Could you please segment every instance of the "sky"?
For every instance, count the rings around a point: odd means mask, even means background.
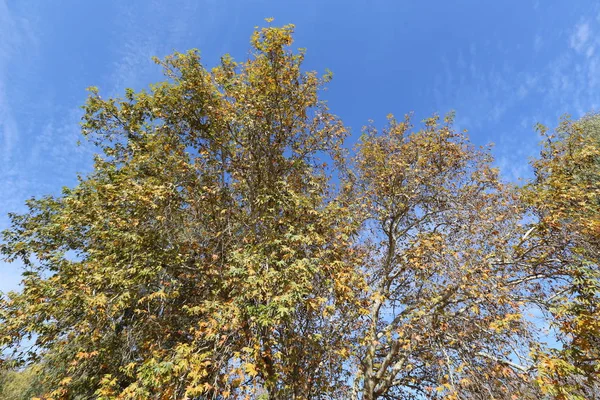
[[[357,0],[128,0],[0,0],[0,231],[9,227],[8,212],[24,212],[26,198],[60,193],[61,187],[76,185],[76,177],[89,171],[94,150],[89,144],[77,145],[87,86],[97,86],[104,97],[121,95],[125,88],[141,89],[164,78],[150,57],[198,48],[207,67],[215,66],[225,52],[240,60],[248,57],[250,36],[255,26],[266,26],[265,18],[274,17],[273,25],[296,24],[295,47],[307,49],[305,68],[322,72],[332,70],[335,77],[322,97],[351,130],[350,145],[370,119],[381,128],[388,113],[400,116],[413,111],[417,122],[435,113],[456,112],[456,128],[467,129],[474,144],[496,143],[493,152],[505,179],[514,181],[531,173],[527,162],[537,154],[539,138],[533,127],[538,122],[554,127],[562,114],[580,117],[600,107],[600,5],[597,1],[457,0],[453,1]],[[20,265],[0,263],[0,291],[18,289]]]

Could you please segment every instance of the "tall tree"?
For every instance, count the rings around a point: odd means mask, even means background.
[[[140,399],[249,397],[265,395],[271,398],[308,398],[328,394],[344,398],[341,366],[347,353],[346,331],[352,327],[341,317],[350,310],[361,282],[354,274],[350,239],[357,226],[346,206],[333,200],[325,160],[332,163],[339,161],[345,128],[318,98],[318,91],[328,78],[300,70],[305,54],[291,52],[293,25],[283,27],[258,29],[251,38],[253,53],[247,61],[239,63],[224,55],[221,65],[210,71],[203,67],[197,51],[173,55],[160,62],[169,80],[139,93],[128,90],[123,99],[102,99],[94,88],[85,106],[83,132],[102,150],[95,160],[94,171],[60,196],[29,200],[29,212],[12,216],[12,228],[4,233],[3,253],[9,261],[20,259],[26,264],[22,292],[7,294],[0,305],[0,339],[4,347],[16,349],[16,359],[26,361],[42,357],[54,398]],[[16,345],[24,339],[32,339],[36,345],[28,352]]]
[[[381,132],[368,127],[359,144],[352,184],[360,202],[365,205],[365,236],[369,237],[369,252],[362,269],[368,278],[371,297],[366,328],[359,339],[360,366],[357,379],[362,380],[362,399],[461,398],[509,398],[514,392],[525,398],[525,387],[531,389],[528,365],[520,362],[527,355],[532,335],[522,312],[520,269],[510,261],[511,250],[521,229],[518,223],[521,211],[513,190],[499,182],[497,171],[491,167],[491,157],[487,149],[475,149],[464,134],[453,130],[451,114],[442,123],[437,116],[426,120],[423,129],[411,133],[410,118],[400,121],[390,116],[389,126]]]
[[[559,278],[549,292],[545,303],[550,325],[554,328],[556,338],[561,344],[560,349],[539,352],[539,383],[545,392],[560,399],[582,399],[595,398],[599,395],[600,361],[600,251],[600,116],[591,114],[577,121],[565,118],[554,132],[540,125],[541,132],[545,139],[540,156],[533,164],[536,176],[535,180],[524,189],[524,200],[530,207],[535,220],[531,237],[531,257],[535,264],[543,268],[545,275],[552,274]]]

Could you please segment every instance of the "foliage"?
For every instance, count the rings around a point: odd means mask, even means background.
[[[291,51],[293,25],[257,29],[251,37],[252,54],[242,63],[225,54],[217,68],[205,69],[196,50],[156,60],[164,69],[167,80],[144,91],[127,90],[124,97],[104,99],[94,87],[84,108],[83,134],[99,148],[93,171],[59,196],[28,200],[25,214],[11,214],[12,227],[4,232],[2,250],[5,260],[24,262],[23,291],[4,294],[0,301],[0,349],[22,369],[2,375],[20,377],[2,389],[31,386],[37,392],[43,377],[46,398],[61,399],[421,399],[490,399],[589,398],[597,393],[599,348],[598,292],[600,121],[595,115],[576,122],[566,120],[548,140],[534,166],[537,178],[521,189],[500,180],[488,147],[476,149],[465,134],[452,128],[453,117],[431,117],[415,128],[409,116],[400,121],[390,116],[386,128],[366,127],[351,156],[343,147],[347,129],[318,96],[332,75],[303,71],[304,51]],[[527,314],[539,309],[548,319],[563,347],[558,350],[546,345],[540,327]]]
[[[4,400],[28,400],[34,397],[42,395],[44,390],[40,368],[38,365],[34,365],[22,370],[6,370],[0,371],[0,397]]]
[[[551,323],[557,330],[563,348],[539,355],[541,368],[539,380],[544,390],[558,398],[590,398],[598,389],[598,378],[600,374],[600,272],[598,268],[600,257],[600,162],[600,116],[590,114],[578,121],[564,119],[555,132],[551,133],[544,127],[539,127],[546,139],[540,158],[534,162],[536,180],[526,188],[525,199],[533,208],[539,221],[537,228],[541,246],[546,248],[546,254],[551,254],[556,258],[555,263],[563,269],[563,274],[568,277],[550,307]]]
[[[358,147],[354,185],[360,201],[366,208],[369,255],[363,267],[371,289],[368,326],[360,338],[360,370],[363,380],[363,399],[386,398],[409,398],[413,395],[429,398],[506,398],[528,383],[527,368],[511,362],[527,353],[527,343],[531,338],[521,310],[520,292],[521,270],[509,261],[514,238],[520,233],[518,222],[520,211],[512,188],[499,183],[498,172],[490,166],[492,160],[487,149],[474,149],[465,135],[452,129],[452,116],[448,115],[442,124],[437,116],[426,120],[424,129],[412,133],[409,118],[400,122],[390,116],[389,125],[381,134],[372,128],[367,129]]]
[[[103,151],[95,160],[94,172],[57,198],[50,197],[28,201],[29,213],[12,216],[13,228],[5,233],[4,252],[9,260],[20,259],[27,265],[21,293],[10,293],[2,303],[2,342],[8,347],[35,335],[34,352],[14,354],[20,359],[44,357],[55,397],[117,398],[130,399],[248,396],[263,392],[275,397],[321,393],[343,396],[338,387],[345,379],[339,368],[345,356],[344,331],[351,328],[342,318],[356,299],[355,291],[361,284],[353,272],[351,237],[356,225],[348,211],[331,197],[324,158],[339,160],[345,128],[316,96],[326,79],[300,69],[304,54],[290,52],[292,26],[258,30],[252,37],[253,54],[247,62],[237,63],[225,55],[220,66],[208,72],[201,64],[198,53],[176,54],[160,62],[170,80],[145,92],[128,91],[125,98],[103,100],[94,88],[85,107],[83,130]]]

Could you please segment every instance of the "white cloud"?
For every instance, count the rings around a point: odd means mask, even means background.
[[[218,18],[225,9],[218,0],[212,0],[200,3],[193,0],[181,0],[175,8],[169,3],[159,1],[143,2],[144,7],[134,3],[119,2],[115,14],[113,29],[118,32],[120,41],[116,47],[116,58],[112,66],[111,74],[107,78],[109,94],[116,96],[121,95],[125,87],[139,88],[162,78],[159,74],[159,68],[150,60],[154,56],[162,57],[175,51],[185,52],[189,48],[173,48],[173,43],[180,44],[185,42],[194,31],[193,46],[201,49],[207,43],[215,43],[214,32],[227,32],[217,39],[223,49],[220,53],[226,53],[230,35],[235,35],[239,17],[237,13],[227,14],[227,18]],[[226,28],[217,25],[227,23]],[[201,11],[202,18],[197,17]],[[150,25],[154,29],[147,29]]]
[[[0,50],[0,213],[0,229],[6,227],[8,223],[6,212],[13,210],[27,183],[23,172],[17,163],[18,158],[16,152],[19,140],[19,128],[13,112],[7,85],[11,80],[10,60],[14,58],[19,48],[30,43],[31,35],[27,30],[28,26],[25,20],[17,18],[12,14],[5,1],[0,0]],[[0,262],[0,292],[15,289],[20,281],[19,266]]]
[[[0,210],[4,212],[0,213],[0,230],[4,225],[5,213],[15,209],[20,202],[22,207],[22,196],[28,183],[26,167],[26,161],[22,153],[23,145],[22,130],[16,117],[14,101],[15,93],[19,93],[23,86],[19,80],[22,75],[27,73],[29,62],[37,56],[37,43],[36,36],[27,19],[21,16],[15,15],[4,0],[0,0],[0,54]],[[23,49],[28,49],[27,53],[23,55]],[[17,58],[20,63],[14,63]]]
[[[8,98],[6,84],[10,79],[8,68],[9,61],[15,54],[15,50],[23,41],[20,24],[11,14],[5,1],[0,1],[0,36],[3,40],[0,40],[0,143],[1,147],[0,150],[2,170],[0,170],[0,174],[8,169],[11,164],[13,153],[18,136],[18,130]]]
[[[597,108],[600,103],[600,52],[596,51],[600,41],[600,25],[592,17],[582,19],[572,27],[545,35],[539,32],[531,36],[530,47],[536,55],[535,66],[517,61],[518,51],[505,48],[501,43],[487,45],[488,55],[475,51],[475,45],[471,44],[471,51],[467,53],[457,51],[454,58],[447,57],[441,61],[442,69],[436,77],[433,93],[438,108],[456,108],[458,121],[470,123],[460,127],[469,129],[471,133],[483,135],[497,142],[494,152],[504,177],[514,181],[520,176],[527,176],[529,172],[528,159],[537,154],[539,139],[532,127],[538,122],[555,127],[561,114],[569,114],[576,118]],[[554,55],[540,52],[548,41],[553,43]],[[502,64],[489,64],[489,53],[504,60]]]
[[[589,38],[590,38],[591,30],[589,22],[581,22],[576,26],[574,31],[570,38],[570,46],[574,49],[579,52],[584,51]]]

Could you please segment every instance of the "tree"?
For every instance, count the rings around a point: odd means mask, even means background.
[[[556,329],[557,340],[561,342],[561,349],[554,349],[538,354],[540,368],[539,381],[544,391],[560,399],[580,399],[595,398],[600,392],[598,382],[600,374],[600,256],[600,120],[598,115],[589,115],[576,122],[565,118],[553,133],[541,125],[540,130],[545,139],[540,158],[533,163],[537,178],[524,189],[525,202],[529,204],[536,220],[532,246],[534,257],[538,264],[556,272],[562,279],[561,283],[552,288],[551,295],[552,300],[547,305],[551,325]]]
[[[4,233],[3,253],[9,261],[20,259],[26,264],[22,292],[7,294],[0,306],[2,346],[16,350],[13,357],[24,362],[43,359],[53,398],[142,399],[240,397],[266,395],[270,398],[305,398],[325,395],[344,398],[341,364],[347,356],[346,331],[353,329],[344,316],[354,311],[361,282],[353,271],[353,251],[350,239],[357,226],[346,207],[333,199],[324,159],[333,164],[341,159],[341,142],[347,131],[318,98],[318,90],[329,79],[300,69],[305,54],[290,52],[293,26],[257,30],[252,37],[253,55],[241,64],[224,55],[221,65],[210,71],[204,68],[196,51],[173,55],[160,62],[169,80],[137,94],[129,89],[123,99],[102,99],[94,87],[85,107],[83,131],[100,149],[93,172],[72,189],[65,188],[61,196],[29,200],[27,214],[11,215],[13,227]],[[17,346],[22,339],[34,339],[35,347],[27,352]]]
[[[369,253],[361,269],[368,278],[371,295],[366,327],[359,338],[359,377],[362,381],[363,399],[458,398],[507,398],[516,393],[524,399],[525,388],[531,390],[529,368],[518,363],[527,356],[533,336],[522,312],[520,270],[510,261],[515,240],[521,229],[518,223],[521,211],[513,189],[499,182],[497,171],[491,167],[491,157],[487,149],[475,149],[463,133],[454,132],[450,114],[441,124],[437,115],[427,120],[423,129],[412,133],[409,117],[401,122],[390,116],[388,127],[380,133],[375,128],[367,128],[359,144],[352,185],[360,203],[364,204]]]
[[[25,369],[21,370],[4,370],[0,371],[0,397],[5,400],[29,400],[34,397],[42,395],[45,391],[39,366],[37,365],[32,365]]]
[[[345,150],[346,128],[319,98],[320,91],[332,76],[303,71],[304,51],[291,51],[293,25],[257,29],[251,37],[252,53],[246,61],[236,62],[227,54],[212,71],[204,67],[196,50],[156,60],[164,69],[167,80],[144,91],[127,90],[123,98],[103,99],[94,87],[84,108],[83,134],[98,147],[93,172],[59,195],[28,200],[25,214],[11,214],[12,226],[3,233],[2,253],[7,261],[21,260],[25,266],[21,291],[4,294],[0,300],[0,349],[12,376],[27,377],[35,370],[34,391],[52,399],[386,399],[486,399],[593,398],[598,392],[598,274],[600,137],[597,116],[562,124],[535,161],[536,179],[523,188],[501,182],[488,148],[475,148],[464,133],[453,129],[453,117],[431,117],[416,129],[408,116],[400,121],[391,116],[385,129],[366,127],[352,155]],[[544,312],[564,347],[559,350],[545,344],[542,329],[527,316],[533,309]]]

